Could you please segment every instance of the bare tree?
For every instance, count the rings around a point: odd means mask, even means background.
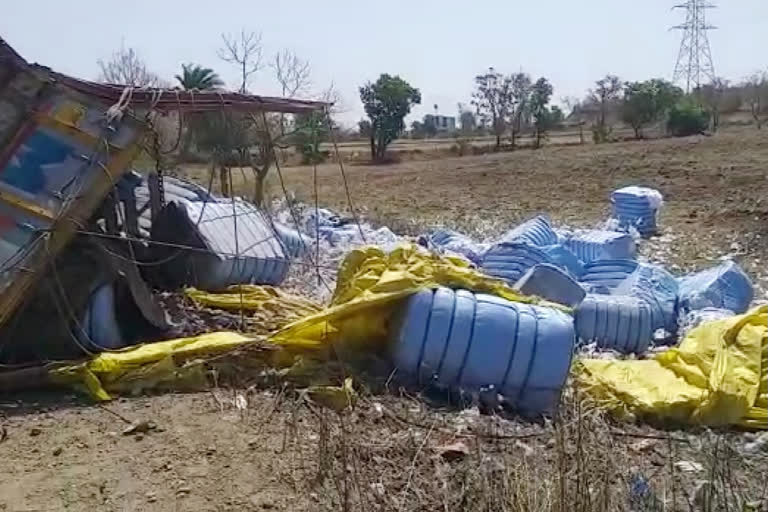
[[[617,76],[608,74],[603,78],[595,82],[596,88],[589,90],[589,100],[599,108],[597,121],[593,129],[593,133],[596,143],[604,142],[608,138],[610,131],[610,126],[608,126],[606,119],[608,111],[611,107],[617,105],[623,89],[623,83]]]
[[[97,63],[100,69],[99,81],[109,83],[125,85],[136,87],[151,87],[158,86],[160,81],[158,76],[147,69],[146,65],[133,48],[122,46],[114,52],[108,60],[99,59]]]
[[[513,149],[516,145],[516,138],[522,132],[523,124],[523,120],[529,117],[530,113],[530,104],[532,89],[532,83],[531,78],[527,73],[519,72],[511,75],[511,105],[510,109],[511,121],[511,141]]]
[[[328,112],[333,115],[343,113],[347,111],[344,105],[340,91],[336,88],[335,83],[332,81],[328,87],[319,95],[319,100],[328,104]]]
[[[289,98],[293,98],[302,93],[306,93],[309,88],[311,82],[310,77],[311,71],[309,62],[301,59],[291,50],[286,49],[276,54],[270,66],[274,71],[276,80],[281,88],[281,96]],[[286,132],[286,127],[285,114],[280,114],[280,131],[283,136]]]
[[[281,95],[284,97],[293,98],[302,93],[306,93],[311,83],[311,70],[309,62],[298,57],[295,53],[285,48],[284,50],[276,54],[271,65],[275,73],[275,77],[281,88]]]
[[[512,88],[512,78],[504,76],[491,67],[486,73],[475,77],[476,91],[472,93],[472,104],[476,107],[478,115],[485,125],[490,125],[496,139],[496,149],[501,148],[501,136],[505,133],[513,105]]]
[[[238,66],[241,77],[241,83],[239,91],[246,94],[249,81],[251,76],[262,68],[262,57],[263,51],[261,34],[259,33],[242,29],[239,36],[233,36],[222,34],[222,38],[224,45],[218,52],[218,56],[224,61]]]
[[[760,71],[749,77],[745,85],[745,92],[746,100],[750,107],[751,114],[755,122],[758,129],[761,129],[763,124],[768,120],[764,116],[768,111],[768,72]]]
[[[560,99],[562,104],[566,107],[568,114],[567,112],[566,118],[572,118],[578,116],[583,108],[581,100],[579,98],[572,96],[565,96]],[[583,129],[585,122],[579,118],[577,122],[579,129],[580,144],[584,144],[585,142]]]
[[[728,81],[722,78],[716,77],[708,84],[704,85],[697,89],[696,94],[703,105],[709,110],[712,128],[713,132],[717,131],[720,123],[720,116],[723,107],[725,91],[729,88]]]

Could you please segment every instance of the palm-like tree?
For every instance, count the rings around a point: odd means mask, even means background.
[[[190,63],[191,64],[182,64],[182,73],[174,77],[184,90],[210,90],[220,88],[225,84],[216,73],[211,69]],[[189,156],[192,145],[195,141],[199,141],[202,137],[205,124],[205,120],[204,115],[198,114],[185,113],[181,119],[186,127],[185,133],[182,142],[181,155],[183,159]]]
[[[216,73],[212,69],[203,67],[192,63],[182,65],[182,74],[174,76],[184,90],[206,90],[217,89],[225,84]]]

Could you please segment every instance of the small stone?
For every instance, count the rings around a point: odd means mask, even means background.
[[[58,456],[63,452],[63,448],[61,447],[57,447],[52,451],[53,456]]]
[[[155,493],[150,491],[145,494],[146,498],[149,503],[154,503],[156,500],[157,502],[157,497]]]
[[[146,433],[152,430],[156,429],[156,425],[151,421],[146,420],[142,421],[133,423],[123,430],[122,435],[129,435],[141,433]]]
[[[638,452],[638,453],[647,451],[654,447],[656,443],[653,439],[644,439],[632,444],[630,447],[633,451]]]
[[[373,405],[371,414],[373,418],[374,421],[380,421],[384,416],[384,409],[381,403],[375,402]]]
[[[460,441],[454,443],[443,445],[436,449],[439,455],[448,462],[450,462],[462,459],[469,454],[469,449],[465,443]]]
[[[699,463],[691,461],[678,461],[673,465],[679,470],[685,472],[699,472],[704,469],[703,465]]]
[[[143,440],[144,436],[143,434],[136,434],[134,437],[135,441],[137,441],[138,442]]]
[[[30,429],[29,435],[33,437],[38,436],[42,433],[42,429],[41,429],[38,427],[34,427]]]

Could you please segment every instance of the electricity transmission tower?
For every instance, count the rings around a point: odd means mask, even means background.
[[[674,6],[673,9],[685,9],[686,13],[685,23],[671,28],[683,31],[680,47],[673,75],[673,82],[686,82],[686,92],[690,92],[692,87],[697,90],[701,85],[703,81],[711,81],[715,79],[715,74],[707,31],[717,28],[706,23],[706,11],[716,6],[706,0],[686,0],[685,3]]]

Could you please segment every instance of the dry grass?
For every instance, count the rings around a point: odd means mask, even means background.
[[[403,511],[435,510],[502,511],[568,511],[757,510],[768,505],[761,478],[768,474],[768,458],[745,458],[739,452],[739,435],[708,432],[654,431],[650,429],[615,424],[596,409],[570,395],[554,421],[531,424],[493,414],[480,415],[476,409],[460,411],[425,406],[423,402],[407,396],[377,395],[368,397],[355,409],[338,415],[303,400],[284,396],[279,408],[284,426],[282,453],[285,463],[283,474],[289,477],[296,492],[309,497],[315,510],[380,510]],[[444,448],[458,444],[465,449],[450,457],[444,454]]]
[[[0,470],[0,510],[149,511],[181,510],[512,511],[767,511],[768,455],[744,453],[751,434],[729,431],[658,429],[643,425],[615,423],[568,387],[558,416],[549,421],[525,422],[498,412],[481,415],[476,408],[460,410],[399,389],[359,389],[362,398],[354,408],[340,414],[318,407],[274,374],[257,381],[229,382],[211,391],[120,400],[107,405],[112,411],[131,420],[152,419],[160,428],[140,438],[119,435],[124,425],[110,412],[60,395],[41,397],[0,397]],[[355,203],[370,221],[389,225],[394,231],[411,235],[437,223],[457,227],[480,237],[490,236],[539,211],[549,212],[556,222],[579,226],[592,226],[607,217],[610,190],[628,183],[659,187],[667,199],[661,222],[669,241],[669,263],[685,268],[709,264],[721,254],[735,252],[756,279],[763,275],[766,256],[768,205],[765,201],[768,138],[748,129],[711,137],[576,147],[549,147],[542,150],[406,163],[390,166],[348,166],[346,170]],[[347,205],[338,167],[326,164],[319,169],[320,203],[343,211]],[[283,169],[288,186],[303,201],[313,198],[312,171],[308,168]],[[452,459],[441,454],[443,447],[462,442],[467,452]],[[192,167],[186,173],[207,184],[206,170]],[[221,317],[222,326],[237,326],[236,317]],[[243,376],[261,372],[258,367],[240,369]],[[189,321],[205,324],[207,312]],[[373,382],[363,377],[355,379],[359,387]],[[646,244],[645,250],[663,242],[659,239]],[[241,177],[241,194],[249,186]]]

